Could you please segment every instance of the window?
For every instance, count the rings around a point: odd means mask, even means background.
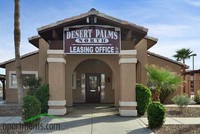
[[[81,97],[84,101],[85,99],[85,92],[86,84],[85,86],[86,81],[85,78],[85,74],[81,74]]]
[[[16,71],[9,71],[9,88],[15,88],[16,90],[17,86],[17,82]],[[38,72],[36,71],[22,71],[22,74],[23,80],[27,78],[35,77],[36,79],[38,76]]]

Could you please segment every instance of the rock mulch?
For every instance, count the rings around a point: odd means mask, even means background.
[[[161,128],[157,129],[153,129],[152,131],[156,134],[199,134],[200,132],[200,124],[196,125],[163,125]]]
[[[0,116],[20,116],[21,114],[21,107],[17,106],[0,106]]]

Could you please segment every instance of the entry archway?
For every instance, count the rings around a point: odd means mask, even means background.
[[[79,63],[74,70],[72,77],[73,97],[73,102],[76,103],[114,103],[114,91],[112,87],[112,71],[110,67],[104,62],[100,60],[96,59],[88,59]]]

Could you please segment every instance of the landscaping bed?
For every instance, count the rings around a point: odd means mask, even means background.
[[[186,107],[184,108],[182,114],[180,111],[178,107],[166,107],[167,113],[166,117],[200,117],[200,107]]]
[[[0,116],[20,116],[21,114],[21,107],[17,106],[0,106]]]
[[[156,134],[167,134],[165,133],[174,134],[199,134],[200,132],[200,124],[194,125],[195,124],[189,125],[179,124],[181,125],[175,124],[177,125],[164,125],[160,128],[155,129],[151,130]],[[180,118],[187,117],[185,118],[190,117],[200,117],[200,107],[187,107],[183,109],[183,112],[180,112],[180,109],[177,107],[166,107],[166,117],[182,117]]]
[[[6,126],[2,124],[0,124],[0,134],[28,134],[28,132],[33,128],[25,127],[24,128],[24,129],[19,128],[22,127],[18,125],[17,127],[16,125],[14,129],[12,129],[10,128],[9,130],[9,126]],[[11,125],[13,124],[9,124],[7,125]]]
[[[156,134],[199,134],[200,132],[200,124],[196,125],[186,125],[180,124],[182,125],[164,125],[160,128],[151,130]]]

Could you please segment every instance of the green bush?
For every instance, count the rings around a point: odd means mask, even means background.
[[[194,101],[197,103],[195,104],[200,104],[200,95],[196,95],[194,98]]]
[[[27,96],[23,98],[23,107],[22,105],[23,110],[22,115],[23,120],[26,120],[36,116],[40,114],[41,112],[41,103],[33,96]],[[41,118],[37,118],[37,119],[27,122],[24,122],[30,124],[35,124],[39,123],[40,119]]]
[[[172,101],[176,104],[177,104],[180,109],[181,113],[183,109],[183,108],[187,106],[190,102],[190,99],[187,94],[183,94],[181,95],[177,95],[172,98]]]
[[[146,111],[150,102],[151,102],[151,93],[150,89],[141,84],[137,84],[136,87],[136,95],[137,107],[138,115],[144,115],[144,114]]]
[[[41,80],[40,78],[38,79],[37,79],[34,77],[29,77],[31,78],[26,78],[24,81],[23,85],[29,89],[28,94],[29,95],[33,95],[36,90],[42,85],[40,84]]]
[[[147,110],[148,119],[148,123],[150,128],[158,128],[162,126],[164,124],[165,120],[165,116],[166,110],[164,106],[159,102],[155,102],[157,101],[150,103]]]
[[[41,104],[41,113],[47,113],[48,109],[48,105],[49,95],[49,86],[47,84],[45,85],[40,86],[35,92],[34,95],[40,102]]]

